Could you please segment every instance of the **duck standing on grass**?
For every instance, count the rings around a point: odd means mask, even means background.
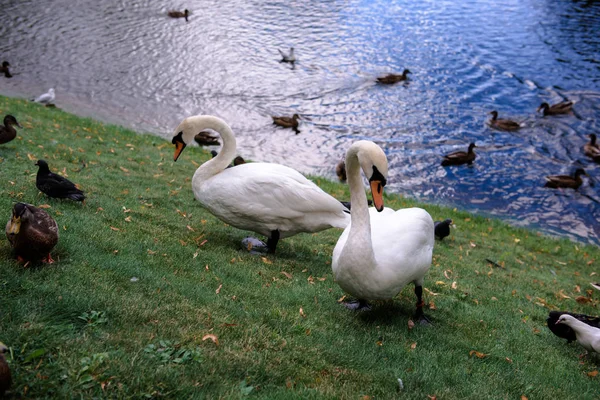
[[[418,208],[403,209],[395,211],[389,208],[384,208],[383,189],[386,184],[388,171],[387,159],[382,149],[371,141],[357,141],[348,149],[346,157],[346,166],[352,206],[351,222],[341,235],[334,249],[332,259],[332,269],[335,280],[344,291],[355,297],[357,301],[345,303],[347,308],[358,310],[369,307],[367,300],[391,300],[408,284],[412,282],[415,286],[414,292],[417,298],[415,317],[425,324],[428,320],[423,313],[424,302],[422,296],[424,277],[431,265],[434,242],[434,226],[432,218],[425,210]],[[374,207],[369,209],[361,175],[361,168],[370,183]]]
[[[174,131],[172,142],[175,146],[174,160],[177,160],[187,145],[193,141],[196,133],[204,129],[212,129],[220,135],[223,145],[221,151],[213,158],[202,164],[196,171],[192,180],[192,187],[195,197],[204,208],[224,222],[239,229],[251,231],[267,236],[268,240],[265,247],[268,253],[274,253],[279,240],[302,232],[313,233],[334,227],[343,228],[349,224],[349,210],[338,201],[294,169],[279,164],[269,163],[245,163],[232,168],[228,168],[236,154],[236,139],[229,125],[221,119],[210,115],[199,115],[184,119]]]
[[[589,352],[593,352],[600,353],[600,329],[589,325],[568,314],[562,314],[556,323],[559,324],[563,324],[569,326],[575,333],[577,342]]]
[[[7,346],[0,342],[0,398],[2,398],[7,390],[9,390],[12,383],[12,378],[11,374],[10,369],[4,355],[8,350]]]
[[[9,62],[5,61],[3,61],[1,66],[0,67],[0,73],[5,74],[3,75],[7,78],[11,78],[12,76],[12,75],[9,70],[10,64]]]
[[[447,219],[443,221],[436,221],[434,224],[434,231],[436,239],[440,240],[441,241],[442,240],[450,234],[450,227],[453,222],[452,219]]]
[[[5,115],[3,123],[5,124],[2,126],[0,126],[0,144],[7,143],[15,139],[17,135],[17,130],[13,127],[16,126],[22,129],[22,127],[17,121],[15,117],[11,115]]]
[[[475,143],[470,143],[469,147],[467,152],[462,151],[458,151],[450,153],[444,156],[441,164],[442,166],[446,166],[467,164],[471,165],[475,159],[476,155],[473,150],[476,146]]]
[[[67,198],[76,201],[84,201],[86,197],[83,191],[77,188],[76,185],[64,177],[60,175],[50,172],[48,164],[45,160],[38,160],[35,165],[39,167],[36,179],[36,186],[40,191],[53,198],[58,198],[62,199]]]
[[[564,102],[558,103],[551,106],[548,103],[544,102],[540,105],[536,111],[538,112],[543,109],[543,116],[554,115],[565,114],[570,112],[574,103],[570,101],[566,101]]]
[[[13,208],[12,212],[12,216],[7,223],[5,231],[7,238],[17,257],[20,262],[38,261],[41,260],[46,263],[53,263],[54,261],[49,253],[56,245],[59,237],[58,226],[55,220],[45,211],[30,204],[22,203],[16,203]]]

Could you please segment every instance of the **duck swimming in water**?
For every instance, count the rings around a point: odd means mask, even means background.
[[[470,165],[475,160],[476,156],[473,150],[476,146],[475,143],[470,143],[469,147],[467,152],[462,151],[458,151],[450,153],[444,156],[441,165],[444,166],[457,165],[468,164]]]
[[[583,175],[589,176],[583,168],[577,168],[575,171],[573,176],[567,175],[558,175],[546,176],[547,181],[544,186],[550,188],[567,188],[578,189],[582,185],[583,181],[581,177]]]
[[[564,102],[558,103],[550,106],[548,103],[544,102],[538,107],[537,111],[543,110],[543,116],[552,115],[556,115],[569,113],[571,110],[574,102],[568,101]]]
[[[492,119],[489,122],[490,126],[501,130],[510,131],[515,131],[521,128],[520,124],[514,121],[506,119],[498,119],[498,112],[494,110],[488,113],[492,115]]]
[[[408,78],[407,74],[411,73],[412,72],[407,69],[405,69],[402,74],[389,74],[385,76],[376,78],[378,82],[384,84],[393,84],[401,81],[405,81],[409,79]]]

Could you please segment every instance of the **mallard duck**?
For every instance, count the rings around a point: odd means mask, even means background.
[[[205,131],[202,131],[195,135],[194,139],[196,143],[197,143],[201,146],[220,145],[218,138],[214,136],[209,132]]]
[[[450,153],[444,156],[441,164],[443,166],[457,165],[468,164],[472,164],[476,157],[476,155],[473,150],[476,146],[475,143],[470,143],[469,147],[467,152],[462,151],[458,151]]]
[[[562,311],[550,311],[549,315],[547,319],[547,324],[548,328],[552,331],[552,333],[561,338],[566,339],[569,343],[576,340],[576,336],[574,331],[568,326],[564,324],[556,324],[562,314],[567,314],[591,326],[596,328],[600,328],[600,318],[586,315],[584,314],[578,314]]]
[[[574,332],[578,343],[589,352],[593,352],[600,353],[600,328],[591,326],[569,314],[564,313],[560,316],[555,324],[563,324],[571,328]]]
[[[575,171],[573,176],[565,175],[559,175],[547,176],[545,177],[547,181],[545,184],[545,187],[552,188],[567,188],[578,189],[583,182],[581,176],[582,175],[588,175],[583,168],[577,168]]]
[[[72,182],[60,175],[50,172],[48,164],[45,160],[39,160],[34,164],[39,167],[36,179],[36,187],[48,196],[54,198],[67,198],[76,201],[84,201],[86,197],[85,197],[84,192],[79,189]]]
[[[585,144],[583,147],[583,153],[588,157],[592,158],[595,162],[600,162],[600,147],[596,142],[597,139],[596,134],[590,134],[589,136],[590,138],[590,142]]]
[[[281,62],[294,63],[296,60],[294,54],[294,48],[292,47],[291,46],[289,54],[285,54],[282,50],[278,49],[279,52],[282,57],[283,58],[279,61]]]
[[[497,119],[499,113],[495,110],[488,113],[492,115],[492,119],[489,122],[490,126],[501,130],[510,131],[515,131],[521,128],[520,124],[514,121],[506,119]]]
[[[424,303],[422,297],[424,277],[431,265],[434,242],[434,225],[431,216],[422,208],[408,208],[395,211],[389,208],[384,208],[383,190],[387,180],[388,166],[386,155],[381,148],[371,141],[362,140],[352,144],[346,154],[346,165],[352,205],[351,222],[341,235],[333,251],[332,260],[332,269],[335,280],[344,291],[355,297],[358,301],[345,303],[346,307],[356,310],[369,307],[367,300],[388,300],[394,298],[407,284],[414,283],[417,302],[416,318],[426,322],[423,312]],[[361,175],[361,169],[370,184],[374,207],[369,209]]]
[[[246,163],[228,169],[236,153],[236,139],[229,125],[217,117],[206,115],[185,118],[178,126],[173,135],[172,142],[175,146],[174,161],[178,159],[181,153],[192,140],[196,132],[205,129],[212,129],[219,133],[224,146],[216,157],[204,162],[196,171],[192,179],[192,189],[198,202],[211,213],[224,222],[239,229],[251,231],[268,236],[266,248],[269,253],[274,253],[279,240],[303,232],[317,232],[333,227],[346,227],[350,219],[348,210],[338,201],[294,169],[276,163]]]
[[[172,18],[185,18],[186,23],[188,21],[189,11],[188,9],[185,9],[183,12],[175,10],[172,10],[168,11],[168,16]]]
[[[280,117],[272,116],[273,122],[276,125],[286,128],[291,128],[298,134],[299,130],[298,129],[298,119],[300,118],[298,114],[293,114],[293,116],[291,117],[284,116]]]
[[[346,182],[347,178],[345,163],[345,161],[343,160],[336,165],[336,174],[338,178],[341,182]]]
[[[10,369],[4,355],[8,350],[7,346],[0,342],[0,398],[2,398],[7,390],[9,390],[12,383],[12,379]]]
[[[434,232],[436,239],[441,240],[442,240],[450,234],[450,227],[453,222],[452,219],[447,219],[443,221],[436,221],[434,224]]]
[[[389,74],[385,76],[376,78],[378,82],[384,84],[393,84],[401,81],[405,81],[408,79],[407,74],[411,73],[412,72],[407,69],[405,69],[401,75],[395,74]]]
[[[0,73],[4,74],[6,78],[11,78],[12,76],[9,71],[10,63],[6,61],[3,61],[1,66],[0,67]]]
[[[16,138],[17,132],[13,126],[18,126],[16,127],[23,128],[17,121],[15,117],[11,115],[6,115],[4,118],[4,125],[0,127],[0,145],[11,141]]]
[[[538,107],[537,112],[543,110],[543,116],[552,115],[565,114],[570,112],[574,103],[570,101],[566,101],[564,102],[558,103],[551,106],[548,103],[544,102]]]
[[[48,92],[41,95],[34,99],[34,101],[45,105],[48,106],[52,105],[55,99],[55,93],[54,88],[50,88]]]
[[[55,220],[45,211],[32,205],[24,203],[16,203],[13,208],[11,219],[7,222],[6,229],[6,235],[19,261],[37,261],[41,260],[48,263],[54,262],[50,254],[50,252],[58,242],[59,235],[58,226]]]

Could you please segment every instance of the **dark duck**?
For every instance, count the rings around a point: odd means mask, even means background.
[[[490,126],[501,130],[508,131],[515,131],[521,128],[520,124],[514,121],[507,119],[498,119],[498,112],[494,110],[490,112],[492,118],[489,122]]]
[[[475,160],[476,156],[473,150],[476,146],[475,143],[470,143],[467,152],[463,151],[458,151],[450,153],[444,156],[441,164],[443,166],[457,165],[468,164],[470,165]]]
[[[11,78],[12,76],[12,75],[9,70],[10,64],[9,62],[5,61],[3,61],[1,66],[0,67],[0,73],[5,75],[4,76],[7,78]]]
[[[573,176],[567,175],[556,175],[546,176],[546,182],[544,186],[550,188],[565,188],[578,189],[582,185],[583,181],[580,175],[588,175],[583,168],[577,168],[575,171]]]
[[[20,262],[40,261],[50,263],[54,261],[49,253],[56,245],[59,237],[58,226],[55,220],[45,211],[30,204],[22,203],[16,203],[13,208],[11,218],[7,223],[5,231],[6,235],[15,254]]]
[[[77,188],[72,182],[60,175],[50,172],[47,162],[44,160],[38,160],[35,165],[39,167],[36,179],[36,187],[45,194],[50,197],[63,199],[67,198],[76,201],[84,201],[86,197],[85,197],[84,192]]]
[[[402,81],[407,81],[408,79],[407,73],[408,74],[412,72],[407,69],[405,69],[402,74],[389,74],[385,76],[377,78],[377,82],[384,84],[393,84]]]
[[[537,108],[538,113],[541,109],[543,112],[543,116],[554,115],[566,114],[570,112],[574,103],[570,101],[564,101],[566,102],[561,102],[550,106],[548,103],[544,102]]]
[[[450,234],[450,227],[453,222],[451,219],[447,219],[443,221],[436,221],[434,224],[434,232],[436,239],[441,240],[442,240]]]
[[[0,127],[0,144],[8,143],[16,138],[17,132],[14,126],[21,128],[23,127],[17,122],[15,117],[11,115],[6,115],[4,118],[4,125]]]

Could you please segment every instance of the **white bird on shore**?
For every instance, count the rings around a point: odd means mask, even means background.
[[[280,62],[294,63],[296,60],[294,54],[294,48],[292,47],[291,46],[289,54],[285,54],[282,50],[278,49],[278,50],[282,57],[282,59]]]
[[[575,333],[577,341],[580,345],[590,352],[600,353],[600,329],[591,326],[583,322],[568,314],[562,314],[556,323],[559,324],[564,324],[570,327]]]
[[[368,307],[367,300],[385,300],[392,299],[408,284],[412,282],[415,286],[414,292],[417,297],[417,308],[416,317],[423,322],[427,322],[422,309],[424,305],[422,295],[424,277],[431,265],[434,242],[434,224],[430,215],[422,208],[408,208],[395,211],[389,208],[384,208],[383,199],[383,187],[385,186],[388,172],[388,164],[384,151],[372,141],[357,141],[348,149],[346,157],[346,171],[351,194],[351,224],[344,230],[333,251],[332,268],[335,280],[343,290],[356,298],[358,302],[345,304],[348,308],[357,309]],[[361,169],[369,180],[373,199],[374,208],[369,209],[360,171]]]
[[[185,118],[174,131],[172,142],[176,147],[174,158],[175,162],[187,145],[193,142],[196,134],[205,129],[212,129],[221,135],[223,147],[215,157],[201,165],[196,171],[192,180],[192,189],[197,200],[210,212],[223,221],[239,229],[251,231],[268,236],[267,248],[269,253],[274,253],[278,240],[303,232],[318,232],[332,227],[345,228],[350,221],[349,210],[338,201],[294,169],[279,164],[254,162],[238,165],[233,168],[227,168],[236,155],[236,139],[229,125],[219,118],[207,114]]]
[[[55,99],[55,93],[54,88],[50,88],[48,92],[41,95],[34,99],[34,101],[45,105],[53,104],[53,103]]]

